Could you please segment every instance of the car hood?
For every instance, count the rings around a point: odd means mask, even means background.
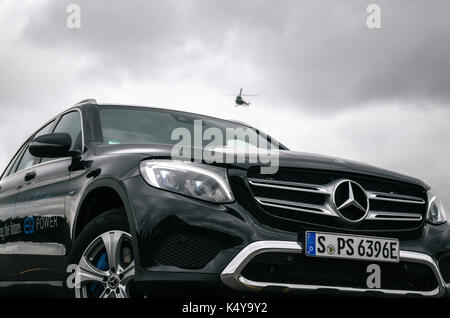
[[[392,171],[380,168],[361,162],[322,155],[283,150],[279,151],[279,167],[286,167],[338,171],[361,174],[385,178],[418,185],[428,189],[431,187],[419,179]],[[107,144],[101,144],[96,147],[95,154],[100,156],[107,155],[134,154],[139,154],[154,158],[170,158],[173,145],[157,144],[125,144],[127,145],[115,144],[111,145]],[[249,163],[246,159],[244,163],[225,163],[226,166],[246,169],[259,164]],[[216,153],[229,153],[229,151],[223,149],[219,150],[216,149]]]

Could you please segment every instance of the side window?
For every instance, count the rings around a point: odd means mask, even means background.
[[[29,141],[30,140],[26,141],[16,153],[13,158],[8,165],[3,174],[2,177],[7,176],[16,170],[14,168],[17,164],[18,158],[21,156],[24,149],[27,145]]]
[[[22,170],[30,167],[38,163],[39,159],[39,158],[35,157],[29,152],[28,148],[27,148],[20,161],[16,169],[12,169],[11,171],[13,171],[18,172]],[[50,133],[50,131],[53,125],[54,121],[52,121],[46,125],[37,132],[34,134],[33,139],[42,135]]]
[[[27,148],[20,161],[16,170],[16,172],[26,169],[34,165],[36,161],[37,158],[31,155],[31,154]]]
[[[53,120],[42,128],[34,135],[33,139],[34,139],[42,135],[49,134],[51,133],[51,129],[54,123],[54,120]]]
[[[71,150],[75,150],[74,149],[82,151],[82,137],[81,120],[80,115],[78,111],[73,111],[62,116],[55,129],[53,133],[67,133],[71,136],[72,142]]]

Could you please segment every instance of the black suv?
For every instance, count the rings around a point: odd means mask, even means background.
[[[397,295],[443,296],[450,284],[450,233],[442,204],[426,184],[416,179],[360,163],[339,159],[293,152],[258,130],[241,123],[183,112],[153,108],[97,104],[94,100],[85,100],[50,120],[24,143],[9,163],[0,179],[0,285],[4,287],[15,285],[42,284],[62,287],[71,295],[79,297],[124,297],[161,294],[164,290],[190,292],[206,286],[206,291],[230,291],[239,293],[268,292],[326,292],[375,293]],[[263,171],[268,162],[244,160],[199,162],[189,151],[180,158],[174,158],[173,150],[181,138],[174,131],[194,133],[197,121],[216,132],[225,133],[229,129],[246,130],[246,138],[228,138],[223,147],[209,147],[194,141],[192,152],[203,150],[214,156],[228,154],[239,145],[258,150],[260,144],[253,142],[261,137],[277,150],[277,170],[268,174]]]

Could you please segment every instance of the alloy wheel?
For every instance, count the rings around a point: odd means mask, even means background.
[[[103,233],[93,240],[85,250],[82,255],[79,262],[75,277],[76,288],[75,289],[75,296],[78,298],[129,298],[136,295],[136,289],[134,285],[134,280],[135,272],[131,238],[130,234],[123,231],[115,230]]]

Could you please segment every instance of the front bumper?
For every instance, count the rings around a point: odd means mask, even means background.
[[[124,183],[132,208],[132,217],[134,225],[134,248],[136,272],[135,278],[138,288],[152,295],[167,295],[162,289],[169,291],[168,297],[176,290],[189,295],[194,291],[200,289],[210,295],[212,291],[247,293],[263,291],[278,292],[288,292],[305,291],[325,293],[345,292],[363,294],[368,293],[392,295],[418,295],[432,297],[442,296],[450,289],[450,285],[446,284],[439,266],[440,257],[450,255],[450,228],[448,224],[437,226],[426,225],[420,238],[400,241],[401,261],[426,265],[432,272],[438,286],[431,290],[371,289],[311,283],[277,283],[247,279],[242,274],[242,270],[252,259],[261,254],[270,252],[303,255],[304,232],[300,231],[296,232],[274,229],[257,221],[249,210],[249,206],[240,201],[225,205],[216,205],[203,202],[148,186],[140,176],[127,179]],[[236,242],[232,244],[224,244],[214,257],[203,266],[199,267],[174,264],[167,262],[152,263],[153,247],[164,233],[176,232],[180,224],[185,228],[190,228],[195,235],[205,230],[222,235],[220,239],[228,242],[232,237]],[[176,249],[169,260],[183,251],[182,244],[189,244],[189,236],[186,240],[170,247]]]
[[[431,297],[433,296],[438,297],[444,295],[447,287],[436,263],[433,258],[428,255],[420,253],[408,251],[400,250],[400,261],[418,263],[427,265],[433,272],[438,283],[438,287],[431,291],[394,290],[386,289],[375,289],[346,287],[319,285],[282,283],[253,281],[245,278],[242,274],[244,267],[255,257],[260,254],[272,252],[279,253],[295,253],[302,254],[303,251],[302,244],[298,242],[280,241],[259,241],[251,244],[244,248],[230,263],[221,274],[221,279],[225,285],[233,289],[245,292],[257,292],[264,289],[277,290],[281,292],[298,291],[313,291],[361,293],[374,293],[392,295],[418,295]]]

